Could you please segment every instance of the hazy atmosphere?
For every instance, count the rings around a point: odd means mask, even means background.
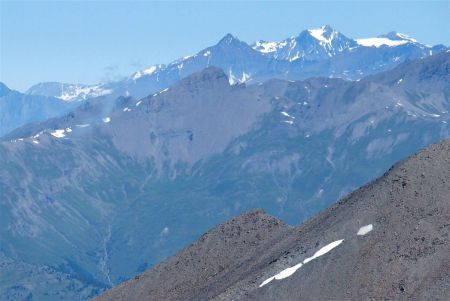
[[[450,1],[8,1],[0,0],[0,301],[174,301],[411,300],[450,301]]]
[[[230,33],[249,44],[257,40],[279,41],[298,34],[305,29],[329,25],[348,36],[355,38],[374,37],[394,30],[411,36],[424,44],[450,44],[450,1],[310,1],[306,2],[288,1],[85,1],[15,1],[1,0],[1,53],[0,80],[13,88],[23,92],[36,82],[56,81],[70,83],[92,84],[119,79],[137,70],[156,64],[163,64],[195,52],[219,41],[225,34]]]

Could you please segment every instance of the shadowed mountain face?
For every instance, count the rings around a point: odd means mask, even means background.
[[[404,63],[394,70],[356,82],[319,78],[295,82],[275,80],[253,85],[230,85],[228,75],[215,67],[192,75],[163,91],[142,99],[120,98],[105,105],[104,101],[89,101],[66,116],[17,130],[0,142],[0,207],[0,259],[10,268],[0,271],[0,297],[6,300],[32,295],[38,299],[54,300],[62,296],[72,299],[85,299],[146,270],[196,239],[209,228],[248,209],[260,207],[290,224],[300,223],[357,187],[378,176],[392,164],[430,143],[449,137],[450,53],[442,53],[425,59]]]
[[[75,104],[67,104],[56,98],[36,95],[31,95],[23,94],[13,90],[10,90],[7,86],[0,82],[0,137],[19,127],[23,126],[28,123],[35,122],[40,122],[52,117],[60,116],[68,112],[76,107]]]
[[[324,211],[297,228],[273,227],[278,222],[259,212],[246,213],[211,230],[192,245],[134,279],[120,285],[95,299],[99,301],[140,300],[353,300],[373,299],[404,300],[448,300],[450,296],[450,240],[449,236],[450,204],[450,139],[430,146],[403,162],[397,164],[381,177],[357,190],[330,208]]]

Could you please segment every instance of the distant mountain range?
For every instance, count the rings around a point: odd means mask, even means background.
[[[113,100],[120,96],[142,98],[163,90],[183,78],[211,66],[223,69],[232,84],[245,82],[251,84],[274,78],[289,80],[296,80],[314,77],[328,77],[358,80],[367,75],[391,69],[405,61],[424,57],[448,50],[447,46],[439,45],[433,47],[422,44],[405,35],[394,32],[375,38],[361,39],[356,40],[349,38],[328,26],[324,26],[320,28],[302,31],[297,37],[292,37],[279,42],[258,41],[251,46],[228,34],[215,45],[207,48],[192,56],[185,57],[165,65],[156,65],[139,71],[118,81],[92,85],[51,82],[37,84],[28,89],[24,94],[32,96],[42,96],[59,99],[68,105],[66,106],[46,100],[51,103],[41,114],[39,110],[33,115],[31,96],[25,103],[6,101],[0,98],[0,105],[3,109],[1,114],[0,137],[14,129],[31,122],[59,116],[61,112],[67,112],[83,101],[94,98]],[[13,112],[22,112],[20,118]],[[44,98],[40,97],[38,102],[42,102]]]
[[[380,178],[360,188],[333,206],[295,228],[288,227],[282,222],[257,210],[246,213],[213,228],[188,247],[146,272],[116,287],[94,300],[105,301],[249,300],[449,300],[450,254],[449,222],[450,216],[450,139],[430,146],[403,162],[398,163]]]
[[[450,137],[450,51],[420,59],[404,62],[391,70],[365,77],[358,81],[349,81],[338,78],[315,78],[299,81],[275,79],[253,84],[238,83],[230,85],[237,73],[213,67],[192,74],[167,88],[144,98],[122,97],[113,100],[108,96],[86,100],[78,108],[62,117],[17,129],[0,140],[0,208],[0,266],[9,267],[0,270],[0,300],[17,300],[32,295],[35,299],[56,300],[60,298],[74,300],[85,299],[146,270],[196,239],[209,228],[246,210],[259,207],[291,224],[298,224],[383,172],[392,164],[430,143]],[[239,49],[242,56],[256,51],[229,36],[212,48],[227,55],[230,44]],[[141,77],[151,80],[157,73]],[[261,60],[272,59],[261,53]],[[363,51],[376,51],[376,46]],[[248,61],[247,67],[256,63]]]
[[[230,34],[226,35],[215,45],[202,50],[195,55],[187,56],[165,65],[157,65],[138,71],[130,76],[118,81],[110,83],[101,83],[92,86],[56,83],[41,83],[30,88],[26,94],[52,96],[65,101],[76,101],[108,94],[119,96],[131,96],[137,98],[141,98],[161,90],[187,76],[210,66],[216,66],[225,71],[231,83],[244,82],[254,83],[272,78],[295,80],[304,79],[312,77],[336,77],[355,80],[374,73],[391,69],[402,62],[431,55],[448,49],[445,45],[428,46],[420,43],[414,39],[400,33],[392,32],[375,38],[361,39],[351,39],[327,25],[320,28],[302,31],[298,36],[289,38],[279,42],[258,41],[251,46]]]
[[[61,100],[51,96],[47,96],[24,94],[10,89],[4,84],[0,82],[0,137],[8,133],[17,128],[29,123],[43,121],[49,118],[60,116],[75,108],[78,105],[74,103],[63,103]]]

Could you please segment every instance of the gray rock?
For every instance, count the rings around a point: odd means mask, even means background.
[[[271,232],[263,225],[254,229],[247,229],[247,213],[215,228],[205,236],[214,244],[207,249],[197,247],[206,244],[204,238],[152,269],[94,299],[99,301],[130,300],[448,300],[450,296],[449,278],[450,272],[450,240],[449,236],[450,204],[450,139],[430,146],[404,161],[397,164],[381,177],[362,187],[297,228]],[[323,246],[342,239],[342,243],[327,253],[305,264],[289,277],[279,280],[273,280],[260,288],[263,281],[285,269],[303,261]],[[255,232],[253,238],[263,235],[258,243],[262,246],[251,251],[245,247],[243,254],[239,254],[231,245],[248,246],[249,232],[236,232],[236,227]],[[233,268],[223,273],[214,273],[222,264],[224,259]],[[364,235],[356,235],[360,228],[372,224],[373,230]],[[233,237],[232,245],[228,242],[229,236]],[[212,271],[205,279],[205,271]],[[190,285],[187,291],[183,285]]]

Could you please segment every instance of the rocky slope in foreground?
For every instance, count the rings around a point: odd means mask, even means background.
[[[430,146],[390,169],[385,175],[355,191],[335,205],[296,228],[287,228],[280,222],[258,211],[249,212],[213,229],[192,245],[152,269],[96,298],[97,301],[127,300],[368,300],[450,300],[450,139]]]

